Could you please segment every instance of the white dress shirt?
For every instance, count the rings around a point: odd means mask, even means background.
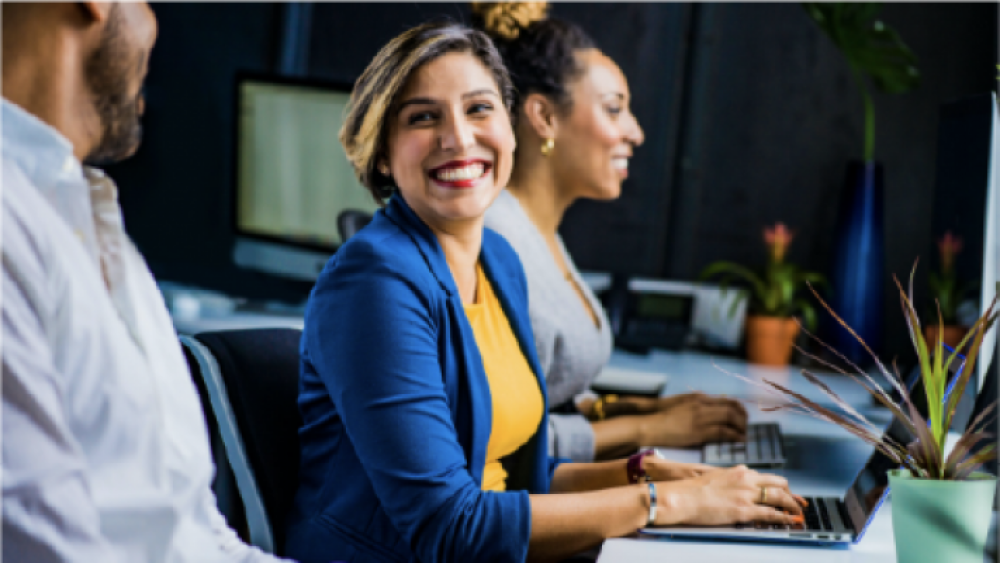
[[[81,167],[66,137],[5,99],[2,103],[2,342],[2,560],[13,562],[249,562],[277,560],[242,543],[220,515],[210,487],[214,470],[201,405],[163,300],[147,267],[124,231],[114,183],[100,171]]]

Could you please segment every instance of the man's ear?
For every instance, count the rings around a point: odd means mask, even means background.
[[[532,93],[526,97],[522,105],[523,110],[527,124],[531,127],[540,138],[545,139],[556,138],[558,130],[558,121],[557,108],[551,99],[544,95],[539,93]]]
[[[81,2],[80,5],[86,15],[95,21],[103,23],[107,21],[113,4],[109,2]]]

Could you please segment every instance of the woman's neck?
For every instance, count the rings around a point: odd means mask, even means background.
[[[566,210],[577,198],[566,194],[568,190],[561,189],[550,167],[541,165],[517,167],[506,188],[518,201],[530,220],[546,238],[554,238],[560,225]]]
[[[480,217],[478,220],[443,226],[429,225],[442,248],[447,263],[460,295],[463,304],[474,304],[476,292],[476,268],[482,245],[483,221]]]

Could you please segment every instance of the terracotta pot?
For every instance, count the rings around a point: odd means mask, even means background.
[[[956,325],[945,325],[943,328],[943,343],[955,349],[964,337],[967,329],[964,327]],[[925,339],[929,347],[933,348],[936,344],[939,338],[938,333],[939,326],[935,324],[928,324],[923,327]]]
[[[748,360],[752,363],[773,366],[786,366],[791,358],[794,342],[799,332],[800,328],[794,318],[785,318],[753,315],[747,317],[746,326]]]

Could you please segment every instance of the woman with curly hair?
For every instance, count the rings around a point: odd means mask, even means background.
[[[472,4],[477,23],[498,46],[514,82],[517,148],[510,182],[487,213],[486,225],[508,239],[524,264],[529,288],[529,314],[541,365],[546,377],[551,404],[558,414],[550,415],[550,454],[579,461],[620,457],[642,446],[689,447],[712,441],[743,441],[747,415],[739,401],[693,393],[658,399],[598,397],[586,391],[610,358],[613,340],[605,312],[578,272],[557,231],[567,208],[578,199],[612,200],[619,197],[632,153],[644,140],[643,131],[629,108],[630,92],[622,71],[576,24],[546,16],[546,2]]]
[[[317,281],[308,303],[301,346],[299,487],[289,519],[285,554],[303,562],[362,561],[486,562],[561,559],[647,525],[726,524],[753,520],[789,524],[802,512],[783,479],[742,468],[704,472],[696,467],[645,456],[607,463],[571,463],[548,456],[545,387],[527,314],[527,287],[520,261],[502,237],[483,227],[483,215],[509,180],[515,142],[510,117],[513,88],[498,52],[485,34],[453,23],[426,24],[407,31],[382,48],[356,83],[340,140],[360,180],[385,207],[332,257]]]

